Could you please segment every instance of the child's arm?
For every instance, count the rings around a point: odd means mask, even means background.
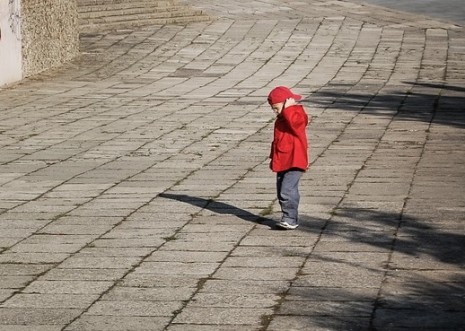
[[[291,133],[297,136],[298,136],[297,132],[301,130],[304,130],[307,125],[308,125],[309,119],[305,112],[304,112],[302,108],[298,109],[291,109],[294,107],[288,107],[283,110],[280,115],[281,115],[284,120],[288,123],[288,126],[291,131]]]

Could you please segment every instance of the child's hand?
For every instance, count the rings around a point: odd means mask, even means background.
[[[296,105],[296,103],[295,99],[291,98],[289,98],[284,101],[284,102],[273,104],[272,103],[271,107],[276,116],[279,116],[285,108],[291,106]]]

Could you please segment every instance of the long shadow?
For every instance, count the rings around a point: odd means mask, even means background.
[[[414,82],[404,81],[403,83],[409,84],[412,85],[422,86],[432,88],[448,90],[452,91],[463,92],[465,93],[465,87],[460,86],[435,84],[436,83],[428,83]]]
[[[267,225],[272,228],[276,227],[275,226],[275,222],[268,218],[258,215],[257,215],[245,210],[226,203],[216,201],[212,199],[207,199],[181,194],[161,193],[163,194],[158,195],[163,198],[174,200],[185,203],[220,214],[233,215],[237,217],[246,221],[261,224]]]
[[[381,212],[373,210],[350,208],[339,208],[324,230],[350,241],[361,243],[388,250],[392,249],[397,252],[415,256],[427,255],[433,257],[442,262],[459,265],[465,263],[465,235],[443,231],[428,225],[423,224],[420,220],[407,216],[400,220],[398,214]],[[160,197],[185,203],[223,215],[233,215],[248,222],[267,225],[271,228],[276,228],[276,222],[268,218],[258,215],[224,202],[181,194],[161,193]],[[304,231],[319,234],[328,220],[319,219],[301,215],[299,231]],[[400,223],[402,235],[392,235],[396,231]],[[388,231],[380,231],[381,226],[390,230]],[[344,222],[337,221],[337,218],[344,218]],[[395,237],[395,247],[393,242]]]
[[[403,272],[391,272],[390,276],[392,287],[384,291],[380,299],[375,304],[376,294],[369,294],[371,289],[352,287],[326,287],[312,286],[292,287],[288,295],[293,299],[284,301],[277,314],[289,317],[298,317],[294,323],[298,323],[296,329],[301,330],[321,329],[338,331],[343,330],[377,331],[408,330],[440,330],[457,331],[465,329],[465,302],[463,298],[465,294],[465,277],[462,273],[444,277],[442,281],[435,281],[431,278],[422,277],[415,273]]]
[[[446,232],[433,226],[425,224],[420,220],[407,215],[399,219],[399,215],[371,210],[352,208],[341,208],[336,211],[335,216],[344,218],[348,221],[343,223],[333,219],[329,223],[332,230],[339,230],[340,235],[350,240],[371,245],[382,248],[389,248],[394,237],[393,231],[397,231],[397,228],[400,224],[399,231],[395,236],[394,251],[413,256],[428,256],[433,257],[437,260],[446,263],[454,265],[463,265],[465,262],[465,235],[461,233]],[[391,231],[383,231],[369,230],[378,227],[393,230]]]
[[[420,219],[407,215],[402,217],[398,214],[367,209],[351,208],[339,208],[323,228],[322,239],[325,235],[338,236],[344,241],[364,244],[382,249],[371,250],[366,248],[360,248],[361,256],[366,252],[381,252],[394,254],[390,264],[383,268],[370,261],[342,258],[333,253],[336,249],[314,252],[310,258],[315,265],[315,274],[300,273],[276,315],[299,316],[298,323],[309,323],[308,329],[322,327],[328,330],[366,330],[375,331],[408,330],[465,330],[465,234],[459,233],[447,232]],[[361,275],[387,274],[379,293],[377,287],[372,288],[352,285],[356,279],[346,279],[349,283],[346,287],[339,276],[344,273],[345,265],[351,270],[359,270]],[[300,230],[315,233],[319,231],[317,227],[312,227],[311,222],[321,223],[321,220],[303,216],[304,223]],[[318,280],[327,263],[329,267],[324,275],[328,282]],[[357,246],[352,250],[343,250],[338,253],[357,253]],[[317,266],[321,261],[321,268]],[[461,216],[456,214],[457,219]]]
[[[429,122],[434,113],[434,123],[456,127],[465,128],[465,92],[465,87],[449,85],[430,84],[426,83],[402,82],[415,87],[409,92],[401,91],[395,91],[385,94],[354,93],[350,90],[352,86],[348,85],[330,85],[312,94],[308,100],[303,100],[304,103],[322,106],[329,111],[333,108],[338,109],[343,109],[349,111],[358,111],[363,110],[364,113],[375,115],[386,115],[386,111],[391,113],[404,120],[421,121]]]

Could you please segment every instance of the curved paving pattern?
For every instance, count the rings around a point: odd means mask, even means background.
[[[82,57],[67,65],[0,91],[0,330],[172,330],[416,330],[421,329],[460,330],[465,326],[464,283],[464,149],[465,35],[462,27],[418,16],[344,1],[232,1],[216,3],[202,0],[188,2],[216,17],[211,21],[82,35]],[[277,84],[286,84],[305,96],[304,103],[313,120],[309,128],[312,166],[301,182],[302,225],[296,232],[275,231],[273,225],[279,214],[267,158],[272,131],[272,114],[265,102],[268,91]]]

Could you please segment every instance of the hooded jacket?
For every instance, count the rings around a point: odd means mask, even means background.
[[[300,169],[306,172],[308,165],[308,145],[306,133],[306,128],[308,124],[308,117],[304,110],[302,105],[295,104],[286,108],[277,116],[274,127],[274,138],[271,147],[270,159],[271,157],[270,167],[273,172],[279,172],[288,170],[294,168]]]

